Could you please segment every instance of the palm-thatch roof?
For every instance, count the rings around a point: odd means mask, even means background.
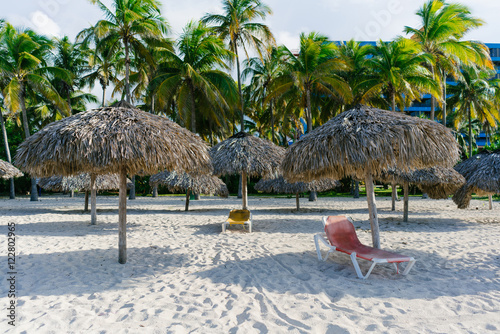
[[[290,183],[285,180],[282,175],[277,178],[271,179],[262,179],[255,184],[254,188],[259,191],[268,192],[282,193],[289,194],[294,194],[311,191],[318,191],[316,192],[326,191],[337,187],[341,184],[335,180],[327,179],[317,180],[309,182],[300,182]]]
[[[120,177],[118,230],[119,238],[119,263],[126,263],[126,174],[154,174],[160,169],[165,169],[198,173],[211,173],[212,168],[207,144],[198,136],[163,117],[143,112],[126,103],[122,103],[115,106],[96,109],[80,113],[50,124],[24,141],[17,150],[16,161],[21,169],[35,176],[42,177],[56,175],[68,176],[89,172],[92,176],[106,174],[119,173]],[[95,222],[95,204],[92,208],[91,221]],[[92,203],[95,203],[95,192],[92,191]]]
[[[39,177],[58,175],[68,176],[82,173],[109,174],[115,173],[124,167],[128,174],[146,173],[154,174],[161,168],[180,171],[196,169],[202,172],[211,172],[211,167],[207,144],[197,136],[166,118],[144,112],[130,106],[125,108],[120,107],[106,107],[83,112],[50,124],[31,136],[20,145],[16,155],[16,164],[24,171]]]
[[[267,140],[256,137],[243,132],[239,132],[213,147],[210,152],[214,169],[214,175],[220,176],[230,174],[230,175],[245,173],[250,176],[268,176],[277,175],[285,152],[284,148],[278,146]]]
[[[222,180],[215,176],[203,174],[203,175],[192,176],[187,173],[182,173],[163,171],[163,172],[150,176],[150,185],[154,186],[159,184],[164,185],[172,192],[176,192],[180,191],[185,192],[189,190],[195,193],[213,194],[221,196],[228,196],[229,193],[226,185]]]
[[[15,177],[19,177],[24,175],[21,171],[11,164],[5,161],[0,159],[0,178],[7,179],[9,179]]]
[[[466,178],[466,184],[459,189],[453,197],[453,201],[457,204],[459,208],[463,209],[468,207],[473,193],[480,194],[491,194],[500,193],[500,150],[492,151],[485,150],[458,164],[454,169]]]
[[[38,183],[39,186],[44,189],[58,192],[75,191],[91,191],[91,179],[89,173],[85,173],[77,176],[66,177],[60,176],[56,176],[41,178]],[[114,190],[119,189],[119,174],[108,174],[106,175],[98,175],[96,178],[96,188],[98,191],[105,190]],[[132,184],[128,178],[127,181],[127,187],[130,188]]]
[[[379,175],[383,170],[394,167],[404,171],[411,169],[419,169],[433,166],[452,167],[459,158],[459,148],[450,130],[436,122],[409,116],[399,113],[383,110],[362,105],[358,105],[353,109],[342,113],[303,137],[289,148],[282,165],[285,178],[291,181],[307,181],[324,178],[340,179],[347,176],[363,179],[368,166],[373,175]]]
[[[377,177],[378,180],[388,183],[394,182],[398,184],[402,184],[405,182],[416,185],[424,192],[428,194],[431,199],[446,199],[450,195],[454,194],[465,182],[465,179],[462,175],[451,168],[437,167],[431,167],[405,172],[396,169],[392,169],[382,172],[380,176]]]

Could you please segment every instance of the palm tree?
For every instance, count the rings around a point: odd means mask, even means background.
[[[456,128],[462,120],[467,119],[468,127],[468,157],[472,156],[473,139],[472,128],[473,118],[477,119],[479,124],[487,123],[492,127],[496,127],[496,123],[500,120],[498,93],[498,89],[499,79],[491,79],[495,73],[492,71],[485,71],[472,66],[466,66],[462,68],[462,75],[460,80],[454,85],[450,85],[448,89],[451,96],[450,101],[450,105],[456,109],[455,126]]]
[[[102,89],[102,97],[101,106],[105,107],[106,91],[107,87],[112,83],[116,85],[119,81],[118,75],[123,71],[123,52],[119,51],[115,52],[113,49],[99,48],[90,49],[89,47],[88,52],[89,52],[88,59],[89,72],[82,77],[82,81],[92,89],[94,86],[96,81],[98,81]]]
[[[225,62],[232,57],[232,53],[225,48],[222,40],[213,34],[209,28],[202,23],[189,22],[186,26],[176,44],[179,54],[172,52],[165,56],[168,60],[159,65],[159,73],[151,84],[151,88],[158,99],[157,108],[163,108],[175,99],[179,115],[185,124],[190,124],[190,130],[195,133],[201,129],[197,128],[197,119],[207,119],[219,128],[226,128],[225,120],[229,117],[231,100],[236,100],[237,93],[234,81],[228,74],[215,68],[226,68]]]
[[[153,60],[149,54],[146,45],[153,45],[163,38],[163,35],[167,33],[168,26],[165,20],[161,15],[160,10],[160,3],[156,0],[113,0],[113,11],[109,9],[99,0],[90,0],[93,4],[97,4],[104,14],[106,18],[97,22],[95,26],[84,30],[79,33],[77,39],[86,40],[91,39],[98,40],[99,44],[96,48],[103,48],[108,49],[113,53],[123,48],[125,59],[125,95],[127,102],[131,102],[131,97],[129,79],[130,73],[131,53],[135,54],[137,59],[138,54],[152,64]]]
[[[402,112],[405,106],[420,98],[423,93],[431,93],[439,95],[439,85],[430,71],[422,65],[433,60],[431,55],[421,52],[418,44],[411,40],[403,38],[398,38],[391,42],[386,42],[379,41],[375,49],[374,57],[368,60],[368,64],[372,71],[371,76],[362,83],[365,87],[370,87],[371,91],[379,90],[387,97],[392,110],[396,112],[396,104]]]
[[[350,87],[339,74],[339,72],[348,68],[344,61],[343,61],[336,56],[337,50],[337,46],[329,41],[327,37],[315,32],[313,32],[307,35],[303,33],[300,36],[300,49],[297,56],[287,49],[285,51],[287,59],[285,72],[273,85],[273,89],[272,97],[277,97],[292,93],[304,103],[303,106],[306,110],[305,114],[307,123],[307,132],[311,132],[313,125],[313,114],[311,100],[311,95],[316,94],[325,96],[331,100],[336,99],[343,102],[350,102],[352,98],[352,93]]]
[[[83,75],[89,70],[87,56],[85,52],[80,45],[74,44],[70,41],[68,37],[64,36],[63,38],[55,40],[55,52],[53,58],[54,66],[68,71],[72,76],[71,81],[63,80],[55,77],[52,81],[60,96],[66,99],[67,102],[70,107],[70,114],[72,114],[72,96],[77,96],[81,98],[90,97],[90,96],[78,91],[84,87]]]
[[[340,43],[337,53],[339,58],[347,64],[348,68],[347,70],[340,72],[340,76],[347,82],[351,89],[353,97],[351,103],[344,108],[348,109],[360,103],[367,104],[373,99],[378,97],[378,92],[373,91],[373,82],[368,80],[370,77],[371,73],[369,65],[369,59],[373,57],[375,53],[375,48],[371,45],[367,44],[363,45],[359,42],[352,40],[345,43]],[[366,84],[372,84],[371,86]]]
[[[238,51],[239,46],[243,49],[248,59],[248,46],[257,51],[261,58],[263,51],[267,48],[267,44],[275,44],[274,38],[268,26],[264,24],[255,21],[260,19],[264,20],[267,14],[272,14],[272,10],[266,5],[259,0],[222,0],[223,10],[223,14],[207,14],[202,18],[202,22],[208,24],[214,24],[213,29],[223,40],[229,42],[229,49],[233,52],[235,61],[237,66],[237,79],[239,95],[239,109],[241,113],[241,126],[243,132],[244,116],[243,107],[244,103],[241,83],[240,62]],[[233,120],[233,129],[235,128]]]
[[[456,79],[460,76],[460,68],[461,64],[468,64],[475,63],[488,68],[492,69],[493,67],[489,56],[487,47],[481,43],[469,41],[461,41],[464,35],[469,31],[482,25],[484,21],[472,16],[470,11],[466,6],[459,4],[449,4],[442,0],[429,0],[416,13],[421,19],[421,27],[417,28],[405,27],[404,32],[413,36],[411,38],[420,44],[423,52],[427,53],[433,56],[434,60],[429,67],[432,73],[439,75],[442,86],[443,116],[443,123],[446,127],[446,79],[449,74]],[[436,95],[431,95],[431,119],[434,120]]]
[[[49,39],[30,30],[17,30],[11,25],[7,23],[0,44],[0,68],[2,79],[5,83],[5,87],[3,91],[6,107],[13,112],[21,111],[25,138],[30,137],[30,132],[27,113],[26,99],[27,95],[31,91],[41,95],[56,106],[62,114],[69,114],[69,107],[59,95],[50,81],[51,78],[56,77],[71,83],[72,77],[67,71],[54,67],[47,66],[47,61],[52,44]],[[31,201],[38,201],[36,184],[36,180],[32,177],[31,182]]]
[[[250,99],[254,101],[254,104],[260,104],[260,109],[269,110],[269,117],[271,133],[271,141],[275,143],[275,115],[274,110],[275,104],[273,98],[267,103],[267,97],[271,83],[281,76],[284,70],[284,47],[272,47],[270,51],[265,54],[263,58],[255,57],[244,61],[243,65],[245,68],[241,75],[243,80],[251,76],[251,81],[249,87],[249,93]]]

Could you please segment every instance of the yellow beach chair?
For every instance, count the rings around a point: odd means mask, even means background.
[[[252,215],[250,211],[248,210],[244,210],[241,209],[237,210],[231,210],[229,214],[229,218],[223,223],[222,224],[222,232],[225,232],[227,226],[232,225],[248,225],[249,227],[249,232],[252,232]]]

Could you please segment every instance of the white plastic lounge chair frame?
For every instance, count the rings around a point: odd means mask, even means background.
[[[222,232],[224,233],[226,230],[227,226],[233,225],[237,225],[241,224],[249,226],[248,227],[249,232],[252,232],[252,213],[248,210],[245,211],[249,211],[249,216],[248,220],[244,221],[242,219],[241,223],[233,223],[229,222],[231,212],[236,211],[242,211],[240,210],[230,210],[228,220],[222,223]]]
[[[314,235],[314,239],[317,253],[319,260],[326,261],[329,255],[337,250],[336,246],[331,245],[329,241],[325,232]],[[356,252],[352,252],[350,255],[351,260],[353,264],[358,277],[358,278],[363,279],[367,279],[376,265],[382,263],[389,263],[388,259],[378,258],[374,258],[371,260],[372,264],[367,273],[363,275],[357,260],[357,256]],[[412,268],[416,261],[413,257],[410,257],[408,263],[403,271],[402,275],[407,275]],[[328,249],[328,251],[324,257],[322,257],[319,242],[320,240]],[[322,219],[324,227],[325,226],[328,218],[326,215]],[[399,271],[397,263],[393,263],[395,267],[397,274]],[[346,217],[348,221],[352,224],[353,222],[350,217]]]

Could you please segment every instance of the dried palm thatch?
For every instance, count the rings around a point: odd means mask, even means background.
[[[0,159],[0,178],[7,179],[13,178],[16,177],[20,177],[24,175],[22,172],[11,164],[5,161]]]
[[[359,105],[354,108],[340,114],[303,137],[289,149],[282,164],[283,174],[288,181],[308,181],[324,178],[340,179],[347,176],[366,179],[367,195],[374,248],[379,248],[378,223],[372,177],[391,167],[405,171],[435,166],[452,167],[459,157],[459,148],[450,130],[438,123],[394,112]]]
[[[290,183],[285,180],[282,175],[277,178],[273,179],[262,179],[256,183],[254,188],[259,191],[268,192],[282,193],[289,194],[294,194],[311,191],[318,191],[316,192],[326,191],[337,187],[341,184],[337,180],[325,179],[320,180],[316,180],[309,182],[300,182]]]
[[[217,177],[212,175],[202,175],[192,176],[187,173],[182,173],[164,171],[151,176],[149,181],[151,186],[156,186],[160,184],[166,186],[170,192],[180,192],[178,191],[186,192],[186,203],[185,210],[188,211],[189,207],[189,197],[190,193],[205,194],[215,194],[226,198],[229,194],[227,187],[223,181]]]
[[[404,171],[435,166],[452,167],[459,158],[459,149],[453,136],[451,130],[435,122],[394,112],[359,105],[353,109],[340,114],[301,138],[296,144],[292,145],[286,155],[282,165],[285,178],[291,181],[308,181],[326,177],[334,179],[341,179],[347,176],[365,179],[367,166],[373,175],[378,175],[385,169],[394,167]]]
[[[458,205],[458,208],[463,209],[468,207],[473,193],[490,196],[490,210],[491,208],[491,195],[500,193],[500,150],[492,151],[485,150],[458,164],[454,169],[466,178],[466,184],[459,189],[453,197],[453,201]]]
[[[259,191],[292,194],[296,194],[296,202],[297,210],[300,210],[299,193],[311,191],[315,191],[319,192],[329,190],[337,187],[340,185],[340,181],[328,179],[316,180],[307,183],[305,182],[300,182],[290,183],[285,180],[282,175],[277,178],[271,179],[262,179],[256,184],[254,188]]]
[[[39,179],[38,185],[42,188],[47,190],[59,192],[76,191],[91,191],[91,176],[87,173],[76,176],[65,177],[61,176],[55,176]],[[108,174],[106,175],[98,175],[96,178],[96,191],[107,190],[114,190],[119,189],[119,174]],[[132,184],[131,180],[127,179],[127,188],[130,188]]]
[[[377,179],[387,183],[394,182],[398,184],[402,184],[407,183],[416,185],[424,192],[428,194],[431,199],[446,199],[453,194],[465,183],[465,179],[462,175],[451,168],[437,167],[431,167],[407,172],[403,172],[399,170],[391,169],[382,173]]]
[[[120,173],[119,215],[119,263],[126,263],[126,174],[149,173],[154,174],[160,169],[165,169],[198,173],[210,173],[212,168],[207,144],[196,135],[163,117],[141,111],[124,102],[118,105],[96,109],[74,115],[50,124],[24,141],[17,150],[16,161],[22,170],[39,177],[58,175],[64,176],[89,173],[94,181],[94,175]],[[95,187],[92,189],[92,203],[95,203]]]
[[[246,180],[247,176],[257,176],[268,177],[277,176],[280,170],[280,166],[284,156],[285,149],[267,140],[252,136],[244,132],[239,132],[213,147],[210,152],[214,169],[214,175],[220,176],[229,174],[233,175],[238,174],[242,175],[243,209],[247,209],[246,184]]]
[[[278,146],[267,140],[256,137],[243,132],[239,132],[213,147],[210,152],[214,169],[214,175],[218,176],[240,174],[245,173],[249,176],[268,176],[277,175],[285,152],[284,148]]]
[[[50,124],[24,141],[17,151],[15,160],[22,170],[38,177],[57,175],[67,176],[83,173],[108,174],[116,173],[124,168],[127,174],[153,174],[162,168],[181,171],[190,171],[211,172],[211,167],[207,144],[195,135],[166,118],[144,112],[134,108],[106,107],[77,114]]]

